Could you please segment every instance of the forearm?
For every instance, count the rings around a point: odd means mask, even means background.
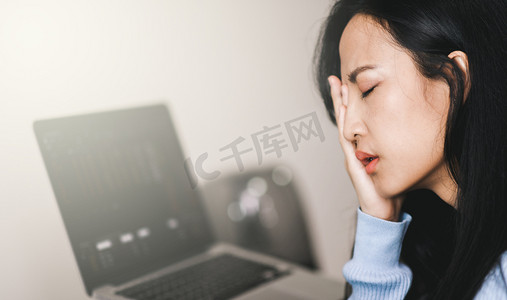
[[[412,280],[412,272],[407,266],[399,262],[402,242],[407,229],[412,217],[409,214],[402,212],[399,218],[400,222],[392,222],[371,216],[363,212],[358,207],[358,218],[353,258],[343,266],[343,272],[345,279],[352,285],[353,293],[349,299],[403,299],[407,293]]]

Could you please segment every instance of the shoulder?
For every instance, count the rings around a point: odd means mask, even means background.
[[[505,292],[507,293],[507,250],[502,253],[502,254],[499,259],[499,263],[493,267],[493,268],[490,274],[494,276],[493,274],[497,275],[499,281],[503,282],[505,288],[506,288]],[[495,269],[498,269],[496,273]]]
[[[507,250],[501,255],[500,262],[500,267],[502,272],[503,280],[506,286],[507,286]]]
[[[474,299],[507,299],[507,250],[499,257],[498,263],[494,265],[494,266],[490,272],[486,277],[479,291]]]

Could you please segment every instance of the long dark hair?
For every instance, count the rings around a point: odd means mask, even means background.
[[[343,0],[334,4],[322,28],[315,51],[314,61],[316,82],[331,121],[336,125],[327,77],[335,74],[341,79],[338,47],[342,32],[351,18],[360,13],[373,17],[394,39],[399,45],[408,50],[420,73],[430,79],[445,81],[449,87],[450,104],[447,118],[444,155],[449,173],[458,186],[456,209],[448,205],[429,190],[421,190],[408,193],[402,209],[413,215],[413,220],[406,233],[401,252],[401,261],[407,264],[413,272],[413,282],[405,299],[472,299],[480,288],[485,277],[499,260],[500,255],[507,249],[507,182],[506,177],[507,161],[506,157],[507,125],[507,23],[505,13],[507,9],[505,0],[482,0],[466,1],[444,0]],[[470,90],[465,98],[465,75],[448,55],[455,50],[460,50],[468,55]]]

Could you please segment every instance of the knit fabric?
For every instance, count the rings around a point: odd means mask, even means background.
[[[353,291],[349,299],[403,299],[409,290],[413,276],[411,269],[400,261],[400,256],[403,239],[412,219],[411,215],[405,212],[401,212],[399,222],[393,222],[374,217],[365,213],[358,207],[357,211],[358,215],[353,257],[344,266],[342,270],[345,278],[351,285]],[[480,289],[474,298],[477,300],[488,299],[507,300],[507,250],[501,256],[499,261],[486,277]]]

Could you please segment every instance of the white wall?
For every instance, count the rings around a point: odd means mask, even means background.
[[[210,154],[207,164],[208,168],[224,171],[238,171],[235,164],[218,160],[224,155],[217,150],[240,136],[247,137],[267,126],[274,126],[316,110],[326,141],[311,139],[296,152],[286,148],[281,158],[267,155],[264,163],[284,163],[294,168],[306,201],[319,262],[326,273],[344,281],[340,270],[349,257],[354,233],[355,194],[345,171],[336,129],[328,119],[311,77],[311,60],[318,29],[329,8],[330,0],[263,0],[259,1],[233,0],[200,1],[192,0],[44,1],[0,0],[0,156],[0,293],[2,299],[86,299],[80,278],[32,129],[32,122],[37,119],[162,102],[169,103],[187,154],[194,159],[204,151]],[[244,155],[247,170],[258,164],[255,155]]]

